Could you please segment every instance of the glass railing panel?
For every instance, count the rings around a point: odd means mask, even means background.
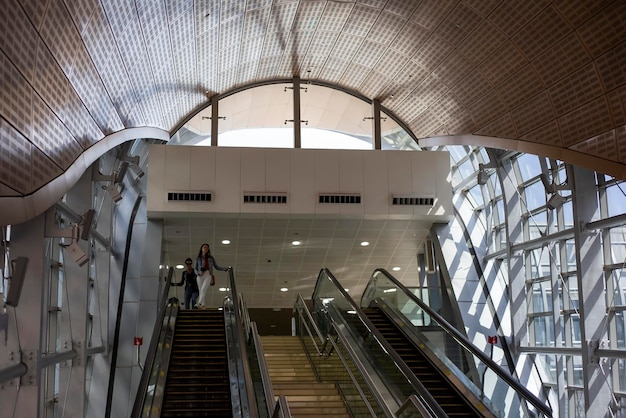
[[[249,360],[250,369],[250,373],[256,399],[257,408],[259,412],[259,417],[264,418],[269,417],[271,413],[271,409],[274,402],[274,398],[266,362],[263,349],[255,322],[250,322],[251,333],[248,339],[248,347],[247,351]]]
[[[397,418],[426,418],[430,415],[425,411],[423,407],[420,403],[417,397],[413,395],[400,407],[396,414]]]
[[[512,379],[506,380],[494,368],[493,362],[489,364],[471,351],[449,332],[434,316],[430,315],[407,293],[411,293],[422,302],[421,294],[398,284],[384,272],[377,270],[373,275],[362,297],[361,307],[368,307],[372,301],[378,300],[378,305],[398,315],[398,319],[405,324],[403,328],[415,344],[426,347],[425,354],[435,356],[430,359],[447,369],[470,391],[498,416],[527,416],[526,407],[533,408],[524,402],[516,389],[509,383]]]
[[[272,414],[272,418],[291,418],[291,416],[289,408],[287,399],[284,395],[280,395],[276,401],[274,410]]]
[[[355,363],[353,356],[340,338],[336,335],[335,328],[331,326],[334,336],[321,337],[321,333],[300,296],[296,305],[298,314],[297,330],[314,371],[320,381],[335,383],[342,396],[346,406],[349,410],[352,417],[377,417],[392,416],[385,412],[372,391],[372,387],[366,383],[359,368]],[[322,325],[327,328],[329,322],[323,322]]]
[[[173,299],[168,305],[162,320],[161,330],[158,336],[152,364],[149,373],[147,388],[140,415],[142,417],[154,417],[154,411],[160,411],[163,400],[167,372],[174,334],[175,323],[179,306],[177,300]]]

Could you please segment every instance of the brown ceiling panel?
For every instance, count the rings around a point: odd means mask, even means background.
[[[558,123],[555,121],[551,121],[524,135],[522,137],[524,140],[537,143],[562,147],[563,145],[562,136],[559,127]]]
[[[572,29],[563,19],[553,7],[547,7],[517,33],[513,36],[512,41],[525,56],[529,61],[533,59],[555,44],[572,31]]]
[[[501,31],[506,35],[510,37],[519,31],[533,19],[543,10],[548,6],[549,0],[537,0],[533,1],[517,0],[512,1],[503,1],[487,18]]]
[[[510,42],[506,42],[500,46],[497,50],[483,61],[479,66],[479,68],[484,77],[493,85],[497,85],[507,78],[511,76],[528,63],[527,58]]]
[[[603,89],[597,74],[594,64],[589,64],[551,87],[549,90],[550,96],[557,116],[562,115],[602,95]]]
[[[617,159],[618,153],[618,149],[616,140],[615,131],[612,130],[581,142],[571,147],[571,149],[607,159]]]
[[[622,86],[626,85],[626,43],[623,43],[605,54],[597,58],[596,63],[597,69],[605,90],[609,91]]]
[[[517,138],[519,135],[514,124],[510,114],[508,113],[498,119],[488,124],[476,132],[477,134],[481,135],[505,138]],[[463,131],[456,131],[459,132],[467,132],[467,130]]]
[[[509,110],[514,108],[536,95],[543,90],[542,82],[538,77],[534,69],[531,65],[527,65],[497,86],[497,90],[499,95],[503,100]]]
[[[543,85],[550,86],[562,79],[587,63],[592,59],[580,41],[579,37],[574,33],[569,33],[559,43],[555,44],[533,60],[532,64],[543,81]]]
[[[546,92],[542,92],[523,103],[519,106],[513,109],[511,113],[516,126],[520,134],[523,135],[536,129],[555,117],[553,105],[552,105],[549,94]]]
[[[577,30],[578,33],[581,38],[593,57],[598,57],[618,45],[623,44],[626,37],[626,4],[622,1],[615,1],[588,20],[583,23]]]
[[[0,118],[0,166],[3,168],[0,171],[0,182],[13,190],[22,194],[26,194],[32,190],[31,159],[32,150],[33,146],[28,140],[11,126],[4,119]]]
[[[607,101],[604,96],[594,101],[586,104],[561,117],[558,119],[564,139],[564,146],[569,147],[587,139],[609,131],[613,127],[613,123],[611,119]]]

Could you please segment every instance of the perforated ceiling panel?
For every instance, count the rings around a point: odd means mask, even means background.
[[[626,179],[626,144],[624,140],[626,105],[626,4],[623,0],[605,1],[572,0],[544,1],[430,1],[376,0],[190,1],[164,2],[101,0],[39,2],[6,0],[0,10],[0,127],[1,196],[29,195],[66,171],[85,150],[108,135],[132,127],[157,127],[170,132],[214,95],[226,93],[247,84],[294,76],[336,84],[381,102],[385,111],[400,116],[418,139],[434,137],[480,135],[518,141],[527,145],[544,144],[555,148],[541,150],[561,159],[561,147],[596,157],[575,161]],[[18,178],[10,173],[20,169],[26,173]]]

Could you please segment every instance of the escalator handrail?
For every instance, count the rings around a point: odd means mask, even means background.
[[[247,339],[244,333],[244,328],[242,318],[245,314],[240,311],[241,305],[235,301],[239,301],[239,296],[237,292],[233,267],[229,266],[227,270],[229,277],[230,298],[233,302],[233,308],[237,332],[237,336],[239,340],[239,350],[240,362],[242,369],[247,400],[249,417],[255,418],[259,416],[253,384],[252,377],[250,371],[249,362],[247,354]],[[226,315],[226,310],[224,310],[224,314]]]
[[[378,405],[383,411],[385,413],[385,417],[393,417],[394,415],[382,398],[382,396],[366,371],[364,366],[356,353],[350,345],[346,336],[339,328],[336,323],[332,322],[332,327],[338,338],[342,343],[363,379],[373,395]],[[373,411],[361,389],[357,383],[355,378],[339,351],[336,342],[331,338],[328,339],[333,346],[333,351],[339,355],[341,360],[355,385],[357,386],[359,394],[366,403],[372,415],[375,416]]]
[[[550,416],[552,415],[551,409],[547,406],[537,397],[524,386],[522,385],[500,366],[487,356],[466,337],[434,310],[411,292],[394,277],[384,269],[378,268],[373,273],[362,295],[367,295],[367,290],[376,280],[375,278],[376,272],[379,272],[396,285],[408,298],[414,302],[429,315],[436,320],[444,331],[451,336],[466,350],[477,357],[495,373],[507,383],[523,398],[530,403],[545,415]]]
[[[179,300],[175,298],[168,298],[172,278],[174,272],[174,268],[170,266],[161,299],[161,302],[157,319],[154,326],[143,370],[132,411],[131,418],[139,418],[147,395],[148,386],[155,359],[159,339],[168,306],[174,299],[177,303]]]
[[[319,273],[312,297],[312,301],[316,299],[319,286],[323,275],[326,275],[356,313],[360,320],[377,342],[387,353],[400,372],[410,383],[431,410],[431,416],[438,417],[447,417],[446,413],[428,390],[424,386],[414,373],[390,345],[361,309],[340,284],[333,274],[327,268],[323,268]]]
[[[365,381],[380,407],[385,413],[386,418],[394,416],[388,408],[370,378],[355,352],[349,344],[343,332],[333,323],[331,325],[337,336],[341,341]],[[332,349],[337,355],[357,390],[359,395],[366,405],[372,417],[376,416],[370,404],[353,374],[330,334],[320,340],[325,341],[324,348],[326,343],[331,343]],[[302,297],[299,293],[293,309],[300,315],[306,314],[308,321],[314,328],[318,336],[322,335]],[[305,322],[300,321],[305,327],[320,357],[324,356],[324,349],[318,349],[316,342],[308,327]],[[319,378],[319,374],[314,366],[315,373]]]
[[[256,351],[263,389],[266,401],[266,405],[268,410],[268,416],[272,416],[271,402],[274,400],[274,395],[271,381],[260,336],[255,322],[250,322],[251,330],[251,339],[253,340]]]

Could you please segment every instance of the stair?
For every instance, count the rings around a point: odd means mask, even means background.
[[[162,418],[175,417],[232,417],[232,413],[223,312],[213,309],[192,310],[179,310],[177,318],[165,388],[161,416]]]
[[[396,352],[413,372],[439,404],[449,417],[480,417],[472,408],[464,398],[460,396],[454,388],[426,358],[404,335],[387,317],[384,313],[377,308],[362,309],[368,318],[376,327],[389,343]]]
[[[300,341],[298,337],[284,336],[260,336],[263,347],[274,394],[276,396],[284,395],[287,399],[292,417],[297,418],[311,418],[320,417],[349,418],[350,416],[334,383],[328,383],[318,382]]]

